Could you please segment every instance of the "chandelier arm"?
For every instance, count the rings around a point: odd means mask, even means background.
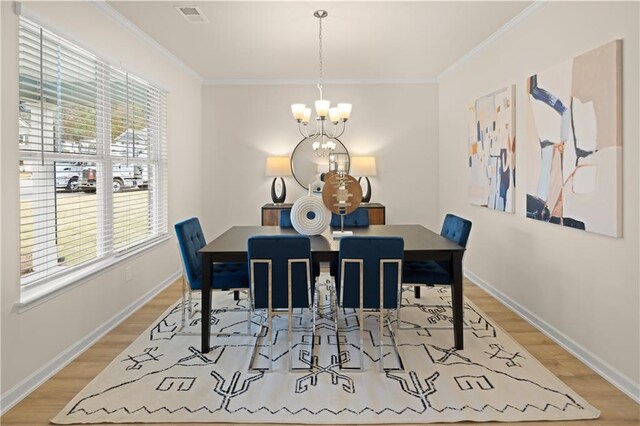
[[[333,138],[337,138],[341,137],[344,132],[346,128],[346,122],[344,121],[342,121],[342,127],[341,131]],[[339,126],[336,126],[336,131],[338,127]]]
[[[333,128],[331,130],[327,129],[326,128],[325,135],[330,139],[334,139],[339,136],[336,136],[336,131],[335,133],[336,128],[334,125]]]
[[[298,124],[299,133],[305,138],[308,138],[309,136],[308,132],[304,131],[303,129],[307,128],[299,123]]]

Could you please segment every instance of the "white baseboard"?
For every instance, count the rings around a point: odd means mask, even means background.
[[[4,414],[19,402],[90,347],[114,328],[125,320],[139,308],[153,298],[177,279],[181,275],[182,271],[178,270],[164,280],[139,298],[130,304],[99,327],[61,353],[28,377],[23,380],[0,397],[0,415]]]
[[[556,343],[569,352],[602,377],[635,401],[640,404],[640,384],[635,383],[606,362],[578,343],[499,290],[469,270],[465,268],[464,275],[479,287],[486,291]]]

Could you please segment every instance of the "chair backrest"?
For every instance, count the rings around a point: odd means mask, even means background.
[[[351,213],[344,216],[344,227],[365,227],[369,226],[369,213],[367,209],[363,208],[359,208]],[[330,224],[331,227],[336,228],[341,226],[341,218],[339,214],[332,213],[332,218]]]
[[[175,224],[175,231],[183,262],[188,281],[191,285],[200,281],[202,273],[201,256],[198,251],[207,244],[198,218],[194,217]]]
[[[340,243],[338,272],[337,279],[337,291],[338,301],[342,300],[342,306],[346,308],[356,308],[360,306],[360,282],[359,265],[354,263],[347,263],[343,269],[342,264],[343,259],[363,259],[364,284],[363,307],[369,309],[380,309],[380,260],[403,260],[404,242],[401,237],[367,237],[349,236],[341,238]],[[384,265],[384,309],[396,309],[399,302],[398,294],[402,280],[398,279],[403,266],[394,263]]]
[[[461,246],[466,247],[472,226],[472,222],[452,214],[447,214],[444,221],[440,235]]]
[[[280,227],[285,228],[293,228],[293,226],[291,220],[291,209],[282,209],[284,210],[280,210],[280,214],[279,223]]]
[[[248,239],[248,257],[250,273],[250,281],[253,287],[252,291],[255,309],[264,309],[268,307],[268,264],[258,262],[262,260],[270,260],[272,264],[272,309],[283,309],[288,307],[288,259],[306,259],[309,263],[309,281],[307,281],[307,266],[301,263],[292,263],[292,307],[300,308],[309,306],[314,289],[314,282],[311,270],[311,251],[310,240],[307,236],[297,235],[284,235],[280,236],[255,236]],[[251,261],[258,261],[252,267]]]

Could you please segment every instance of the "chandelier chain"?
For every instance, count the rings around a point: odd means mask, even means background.
[[[320,17],[319,20],[319,79],[318,88],[320,92],[320,99],[323,99],[322,93],[323,77],[323,55],[322,32],[322,17]]]

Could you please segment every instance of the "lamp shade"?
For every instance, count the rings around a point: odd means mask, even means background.
[[[350,174],[353,176],[374,176],[377,174],[375,157],[371,156],[364,156],[362,157],[351,157],[351,163]]]
[[[267,176],[289,176],[292,174],[291,171],[290,161],[289,157],[267,157],[266,161],[265,174]]]

